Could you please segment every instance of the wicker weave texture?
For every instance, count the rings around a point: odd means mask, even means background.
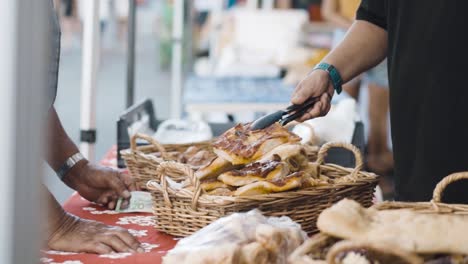
[[[299,223],[306,232],[310,234],[317,232],[316,223],[319,214],[325,209],[344,198],[354,199],[367,207],[372,205],[373,194],[377,181],[376,175],[361,171],[363,165],[361,155],[358,149],[351,144],[341,143],[327,143],[319,150],[317,166],[319,173],[335,180],[335,184],[330,184],[285,192],[262,195],[248,196],[215,196],[204,194],[201,189],[201,184],[194,175],[194,171],[187,166],[174,162],[164,162],[160,164],[158,171],[161,180],[152,180],[147,183],[147,188],[151,191],[153,199],[153,208],[156,219],[156,229],[178,237],[185,237],[192,234],[212,222],[224,216],[237,212],[245,212],[258,207],[266,216],[287,216]],[[347,148],[355,154],[356,168],[346,168],[332,164],[323,164],[324,158],[328,150],[335,147]],[[192,189],[177,190],[170,187],[167,178],[172,178],[173,173],[185,174],[196,186]]]

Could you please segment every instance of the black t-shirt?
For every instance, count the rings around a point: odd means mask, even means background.
[[[434,187],[443,177],[455,172],[468,171],[468,89],[465,79],[468,73],[468,39],[465,35],[468,31],[468,1],[464,0],[363,0],[357,14],[357,20],[365,20],[386,29],[388,33],[388,54],[392,135],[394,150],[397,200],[426,201],[431,200]],[[445,193],[445,201],[456,202],[468,202],[468,187],[467,180],[450,186]]]

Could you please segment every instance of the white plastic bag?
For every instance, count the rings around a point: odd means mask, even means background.
[[[342,142],[351,143],[355,128],[355,123],[358,119],[356,100],[350,98],[341,100],[338,104],[334,106],[330,112],[325,117],[317,118],[303,122],[306,124],[299,124],[292,130],[303,139],[302,143],[306,143],[311,137],[310,133],[314,133],[318,140],[319,145],[329,142]],[[312,126],[313,131],[309,130]]]
[[[287,258],[292,251],[305,241],[307,237],[306,233],[302,231],[300,225],[294,222],[289,217],[265,217],[257,209],[246,213],[236,213],[218,220],[190,236],[179,241],[176,247],[167,254],[163,260],[163,264],[194,264],[211,263],[209,264],[234,263],[256,264],[267,263],[278,264],[287,263]]]
[[[191,121],[174,119],[170,119],[161,123],[156,132],[154,136],[156,140],[163,144],[181,144],[199,142],[209,140],[212,138],[212,132],[210,126],[206,122],[200,121]]]

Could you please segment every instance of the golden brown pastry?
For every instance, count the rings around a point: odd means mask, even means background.
[[[335,244],[329,251],[327,255],[327,263],[332,264],[372,264],[376,263],[383,264],[423,264],[424,260],[415,254],[403,250],[397,247],[384,244],[379,244],[366,242],[342,241]]]
[[[278,124],[275,124],[265,129],[252,131],[249,125],[244,125],[240,124],[235,127],[227,131],[214,142],[214,152],[220,157],[230,162],[235,165],[252,163],[256,161],[278,146],[289,143],[297,143],[301,140],[298,136],[290,132],[285,128]]]
[[[216,157],[217,156],[213,153],[207,150],[201,150],[194,155],[189,158],[188,159],[186,163],[189,165],[190,165],[195,168],[200,168],[207,165],[213,161]]]
[[[255,182],[241,187],[237,189],[234,193],[235,196],[244,196],[265,194],[283,192],[302,187],[305,182],[307,182],[307,178],[305,173],[301,172],[297,172],[285,177],[286,178],[276,180],[264,181]]]
[[[269,152],[264,155],[259,161],[262,162],[270,160],[274,160],[277,155],[281,160],[289,164],[291,171],[296,172],[302,170],[308,163],[308,158],[305,150],[303,146],[299,144],[284,144],[273,149]]]
[[[422,254],[434,254],[438,253],[453,254],[461,254],[468,255],[468,215],[446,214],[425,214],[412,211],[408,209],[390,210],[377,210],[373,208],[366,209],[356,202],[352,200],[344,199],[321,213],[318,219],[317,224],[318,228],[324,233],[344,239],[353,240],[366,241],[370,243],[380,244],[382,243],[395,246],[407,251]]]
[[[218,178],[218,180],[228,185],[233,186],[243,186],[251,183],[260,181],[265,180],[272,180],[281,179],[285,177],[289,174],[289,166],[285,163],[280,161],[278,155],[275,160],[271,160],[262,162],[256,162],[248,165],[242,169],[234,170],[221,174]]]
[[[230,196],[234,193],[233,192],[230,188],[220,187],[222,188],[217,188],[212,190],[208,192],[207,193],[207,194],[215,196]]]
[[[270,256],[269,252],[259,243],[257,242],[253,242],[242,246],[242,247],[240,251],[241,253],[241,260],[239,264],[267,264],[271,263]]]
[[[219,188],[228,188],[228,186],[222,182],[219,181],[215,179],[209,179],[201,182],[201,187],[204,191],[209,192]]]
[[[220,157],[217,157],[208,164],[199,169],[195,172],[195,177],[196,177],[201,180],[207,179],[210,178],[217,178],[221,173],[237,168],[230,163],[230,162]]]

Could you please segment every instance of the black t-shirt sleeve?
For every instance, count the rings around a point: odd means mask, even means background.
[[[357,12],[356,19],[361,20],[367,21],[380,27],[386,30],[387,26],[387,0],[362,0],[361,4]]]

